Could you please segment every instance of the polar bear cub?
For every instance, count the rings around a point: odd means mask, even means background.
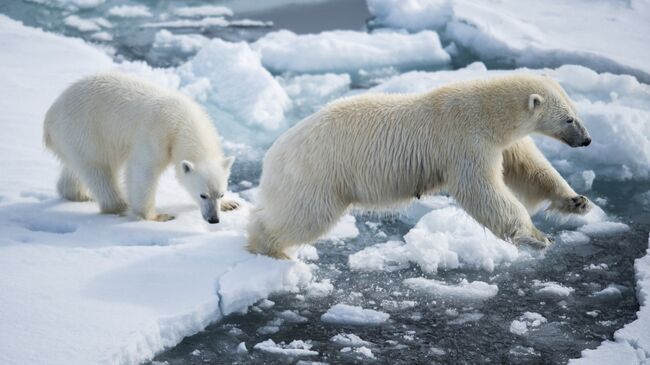
[[[265,156],[259,192],[249,227],[249,251],[285,258],[284,248],[314,241],[332,227],[351,205],[367,208],[385,208],[408,202],[423,195],[447,190],[469,214],[499,237],[521,243],[545,246],[550,242],[533,224],[528,212],[545,200],[551,201],[551,208],[567,213],[585,213],[590,207],[589,201],[575,192],[539,151],[529,135],[533,133],[544,134],[574,147],[590,145],[591,140],[571,101],[559,84],[548,77],[529,75],[515,75],[504,77],[451,84],[425,93],[400,95],[366,94],[334,102],[295,125],[274,143]]]
[[[153,84],[135,77],[118,73],[106,73],[83,78],[67,88],[47,111],[44,123],[44,143],[61,161],[62,169],[57,188],[61,197],[74,201],[95,200],[99,203],[101,212],[121,214],[128,208],[141,219],[162,221],[171,220],[172,216],[155,213],[155,193],[159,176],[170,163],[174,165],[178,180],[200,207],[203,218],[210,223],[219,223],[219,208],[227,210],[236,208],[237,203],[222,200],[234,158],[224,156],[216,130],[207,114],[194,102],[180,93],[163,89]],[[124,168],[126,199],[119,184],[119,174]]]

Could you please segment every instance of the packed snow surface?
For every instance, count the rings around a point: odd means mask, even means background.
[[[336,304],[321,316],[321,321],[325,323],[332,324],[351,325],[368,326],[379,325],[386,322],[389,319],[390,315],[386,313],[370,309],[365,309],[361,307],[344,304]]]

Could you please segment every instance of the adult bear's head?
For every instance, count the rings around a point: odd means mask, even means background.
[[[557,82],[546,76],[538,76],[539,88],[539,92],[530,94],[528,100],[528,108],[530,112],[534,113],[536,122],[535,131],[559,140],[572,147],[588,146],[591,142],[591,138],[582,121],[578,116],[574,105],[564,90]]]

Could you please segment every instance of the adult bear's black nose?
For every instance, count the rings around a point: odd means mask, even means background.
[[[583,143],[582,146],[589,146],[591,142],[591,138],[586,138]]]
[[[208,218],[208,223],[213,224],[219,223],[219,218],[210,218],[209,220]]]

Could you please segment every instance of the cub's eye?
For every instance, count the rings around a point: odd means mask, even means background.
[[[200,194],[200,198],[204,200],[208,199],[208,196],[205,194]]]
[[[219,199],[223,198],[224,196],[223,192],[222,194],[219,195]]]
[[[566,123],[570,124],[574,122],[574,119],[572,118],[570,118],[566,120]]]

